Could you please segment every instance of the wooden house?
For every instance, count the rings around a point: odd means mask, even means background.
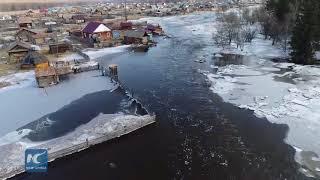
[[[21,65],[21,69],[27,69],[36,67],[37,65],[44,64],[48,64],[49,62],[46,56],[43,55],[35,51],[29,51],[23,59],[22,58]]]
[[[111,30],[102,23],[98,22],[89,22],[86,26],[86,27],[82,29],[82,32],[83,38],[87,38],[98,39],[101,41],[107,41],[112,39],[112,34]]]
[[[131,30],[133,26],[134,25],[130,22],[121,22],[120,25],[120,30]]]
[[[38,87],[42,88],[59,83],[59,77],[56,72],[55,68],[50,66],[46,66],[48,67],[37,67],[35,70],[36,82],[37,80]]]
[[[154,35],[163,35],[164,32],[163,31],[160,25],[156,25],[148,24],[146,28],[146,30],[150,32]]]
[[[49,52],[50,54],[63,53],[71,49],[71,46],[69,44],[62,42],[57,43],[49,44]]]
[[[142,30],[128,30],[130,31],[125,31],[124,36],[124,43],[127,44],[147,44],[148,42],[148,35],[146,31]]]
[[[63,77],[68,75],[73,72],[70,66],[70,63],[68,62],[61,61],[55,62],[57,61],[53,62],[49,62],[51,63],[44,62],[36,65],[35,73],[37,84],[38,82],[38,87],[42,88],[45,87],[59,83],[62,78]]]
[[[45,43],[45,38],[48,36],[43,32],[38,32],[34,30],[25,28],[22,28],[17,32],[15,36],[16,36],[16,40],[26,42],[37,45],[40,45]]]
[[[20,28],[31,28],[32,26],[32,19],[29,17],[19,17],[17,21],[18,21],[18,24]]]
[[[9,58],[11,62],[21,62],[22,58],[26,56],[26,54],[30,51],[35,51],[36,49],[34,45],[25,42],[17,41],[18,42],[14,42],[10,47],[8,51]]]
[[[85,15],[83,14],[75,14],[77,15],[72,15],[71,19],[73,22],[74,23],[78,24],[85,23]]]

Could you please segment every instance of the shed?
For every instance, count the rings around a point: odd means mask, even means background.
[[[15,36],[18,41],[28,42],[32,44],[42,44],[45,42],[45,38],[48,36],[43,32],[39,32],[35,30],[31,29],[23,28],[17,32]]]
[[[19,17],[18,20],[17,19],[20,28],[25,28],[32,27],[32,19],[29,17]]]
[[[62,42],[60,42],[58,43],[50,44],[49,47],[49,53],[52,54],[59,53],[63,53],[71,49],[70,45],[66,43]]]
[[[133,25],[131,22],[121,22],[120,25],[120,30],[131,30]]]
[[[146,44],[148,41],[148,33],[147,35],[146,31],[142,30],[128,30],[130,31],[126,31],[124,35],[124,43],[127,44]]]
[[[18,42],[14,42],[10,47],[8,51],[8,54],[10,58],[10,61],[19,62],[20,62],[22,58],[26,56],[26,55],[29,51],[33,51],[37,50],[36,47],[31,44],[24,42],[16,41]]]
[[[86,22],[85,21],[85,15],[83,14],[75,14],[77,15],[72,15],[71,19],[76,23],[78,24]]]
[[[43,88],[52,85],[57,84],[59,81],[59,77],[56,73],[56,71],[54,67],[48,66],[49,67],[44,67],[36,68],[35,71],[36,80],[38,84],[38,87]]]
[[[26,56],[22,59],[21,66],[22,69],[33,68],[40,64],[46,64],[44,63],[48,64],[48,58],[45,56],[35,51],[29,51]]]

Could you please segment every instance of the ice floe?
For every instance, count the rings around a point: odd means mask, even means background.
[[[242,108],[250,109],[259,117],[265,117],[270,121],[274,123],[287,124],[290,129],[286,141],[292,145],[300,148],[304,151],[312,151],[320,156],[320,144],[319,140],[320,134],[320,66],[306,66],[296,65],[289,63],[270,63],[258,64],[254,66],[238,65],[228,65],[220,67],[211,66],[218,69],[216,73],[205,73],[210,81],[211,85],[210,89],[215,93],[219,94],[225,102],[230,102]],[[320,163],[314,163],[312,168],[320,168]],[[303,161],[309,164],[310,161]]]

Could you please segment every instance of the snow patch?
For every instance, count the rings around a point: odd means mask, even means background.
[[[73,62],[75,61],[84,59],[82,56],[77,53],[72,53],[72,54],[62,57],[59,58],[58,61]]]
[[[2,93],[9,90],[13,89],[26,87],[29,86],[35,86],[35,76],[34,71],[27,71],[29,72],[25,72],[17,73],[0,77],[0,82],[5,82],[10,84],[11,85],[1,88],[0,89],[0,93]]]
[[[95,59],[103,57],[103,56],[117,53],[125,52],[130,45],[122,45],[122,46],[106,48],[101,49],[97,50],[92,50],[88,49],[83,52],[88,55],[90,58],[91,59]]]

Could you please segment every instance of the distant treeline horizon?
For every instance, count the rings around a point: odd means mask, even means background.
[[[57,1],[37,2],[32,2],[32,0],[29,1],[31,2],[0,2],[0,12],[19,11],[33,9],[38,9],[54,7],[59,7],[69,5],[83,5],[93,3],[102,2],[106,3],[109,2],[118,3],[122,3],[126,1],[124,0],[110,0],[106,1],[96,0],[90,0],[89,2],[84,0],[75,0],[67,1],[69,0],[61,1],[61,0],[57,2]],[[137,2],[145,2],[153,4],[154,3],[173,2],[177,2],[182,0],[127,0],[128,3]]]
[[[0,10],[2,12],[17,11],[33,9],[39,9],[55,7],[63,6],[68,5],[82,5],[87,3],[85,2],[68,3],[58,2],[48,2],[28,3],[21,3],[18,2],[14,3],[1,3]]]

